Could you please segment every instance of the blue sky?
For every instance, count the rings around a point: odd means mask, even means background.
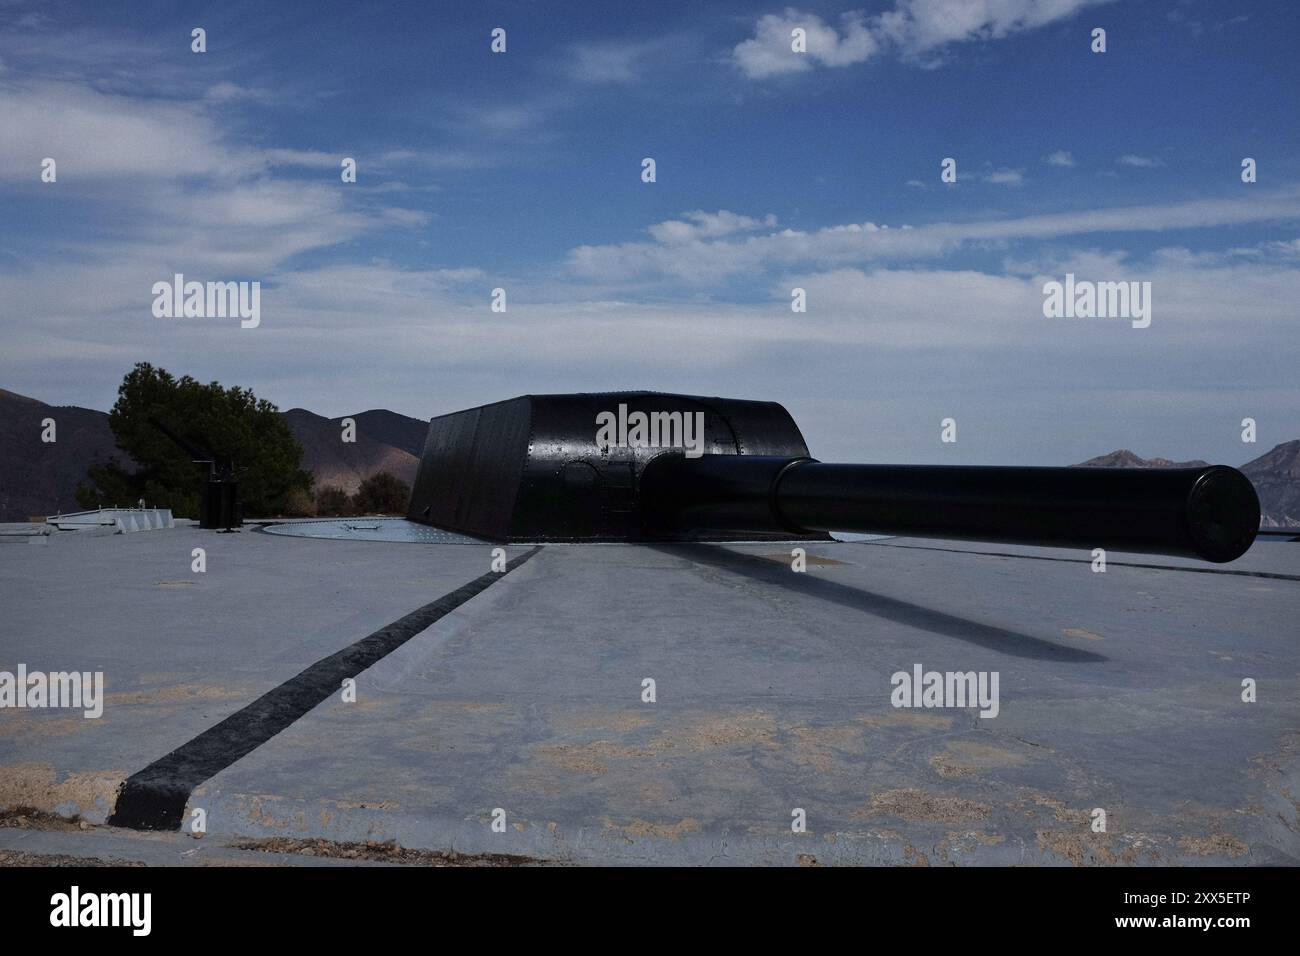
[[[1291,3],[890,0],[866,4],[573,4],[71,3],[0,3],[0,386],[49,401],[108,408],[122,374],[141,358],[333,416],[381,406],[422,417],[526,392],[637,387],[782,400],[797,416],[817,456],[849,460],[1065,463],[1125,445],[1142,454],[1241,462],[1300,433],[1296,322],[1300,292],[1299,10]],[[153,318],[151,284],[180,271],[195,279],[262,282],[262,325]],[[1153,324],[1043,318],[1041,285],[1069,272],[1098,281],[1151,281]],[[1238,441],[1243,416],[1259,421],[1259,446]],[[957,418],[957,445],[939,444],[939,420]],[[790,312],[790,288],[808,290],[808,313]],[[357,159],[358,182],[340,182],[341,157]],[[1242,157],[1258,161],[1258,183],[1241,183]],[[808,32],[807,53],[788,50],[793,26]],[[940,183],[942,158],[957,159],[957,183]],[[507,313],[489,311],[492,288],[507,289]],[[57,159],[58,182],[40,182],[42,158]],[[191,28],[207,30],[207,53],[191,53]],[[492,28],[507,30],[506,53],[489,51]],[[1090,52],[1092,28],[1106,29],[1107,52]],[[657,182],[641,183],[641,159],[656,159]]]

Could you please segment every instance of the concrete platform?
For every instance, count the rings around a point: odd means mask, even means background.
[[[359,674],[354,704],[335,694],[193,790],[186,811],[206,811],[205,848],[395,841],[405,848],[583,863],[1161,864],[1300,863],[1300,644],[1300,548],[1264,543],[1230,566],[1111,553],[1107,573],[1093,574],[1086,553],[892,538],[886,541],[808,544],[808,572],[794,573],[783,545],[549,546]],[[44,549],[0,549],[0,670],[103,670],[109,690],[101,719],[68,711],[0,710],[0,810],[24,807],[88,823],[91,828],[43,831],[41,851],[93,856],[111,835],[113,856],[158,862],[157,835],[104,826],[124,780],[328,656],[490,571],[491,546],[317,540],[175,528],[158,534],[102,537],[55,535]],[[974,708],[894,708],[891,674],[924,670],[998,673],[998,716],[983,719]],[[24,828],[0,827],[0,850],[34,840]],[[207,549],[207,573],[190,572],[191,548]],[[1242,679],[1257,681],[1257,703],[1242,702]],[[655,680],[656,702],[642,702],[644,678]],[[794,810],[804,810],[807,832],[791,832]],[[1106,832],[1092,830],[1095,809],[1105,810]]]

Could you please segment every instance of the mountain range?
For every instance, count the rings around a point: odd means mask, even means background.
[[[315,487],[338,486],[350,494],[355,493],[362,480],[380,471],[388,471],[410,486],[414,481],[429,424],[388,410],[372,410],[349,416],[355,421],[355,442],[341,442],[344,418],[328,419],[305,409],[295,408],[281,413],[304,450],[301,466],[315,475]]]
[[[116,448],[106,412],[72,406],[53,406],[0,388],[0,522],[25,521],[32,517],[82,510],[74,498],[78,484],[85,482],[88,466],[115,457],[124,462],[127,456]],[[408,484],[413,483],[429,422],[381,409],[352,414],[356,428],[355,442],[342,442],[343,418],[330,419],[296,407],[281,414],[304,449],[301,467],[315,475],[315,487],[336,486],[353,495],[364,478],[386,470]],[[42,442],[42,421],[48,418],[55,420],[55,442]]]
[[[53,406],[0,388],[0,521],[25,521],[32,517],[80,510],[73,496],[91,464],[126,455],[116,449],[106,413],[74,406]],[[390,472],[409,485],[413,484],[429,423],[380,408],[351,415],[356,427],[355,442],[342,442],[343,418],[326,418],[305,409],[295,408],[281,413],[304,450],[301,466],[315,476],[317,488],[336,485],[352,495],[363,479],[384,470]],[[1264,528],[1300,528],[1300,441],[1288,441],[1239,467],[1253,482],[1261,499]],[[1193,467],[1207,464],[1199,460],[1177,462],[1162,458],[1144,459],[1125,448],[1079,463],[1091,467]],[[55,419],[57,441],[48,443],[41,441],[43,419]]]

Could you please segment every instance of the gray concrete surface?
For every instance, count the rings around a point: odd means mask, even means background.
[[[897,539],[809,545],[809,571],[793,574],[783,546],[552,546],[360,675],[357,703],[332,698],[198,788],[189,803],[207,813],[209,848],[249,839],[397,842],[405,847],[586,863],[1185,864],[1300,863],[1300,646],[1300,549],[1263,544],[1226,570],[1282,574],[1283,578],[1132,567],[1125,564],[1211,565],[1113,553],[1106,574],[1092,574],[1086,553]],[[320,541],[178,530],[164,534],[53,540],[46,549],[0,549],[0,668],[105,670],[112,691],[102,720],[52,713],[0,711],[0,808],[22,805],[100,823],[120,781],[309,664],[488,570],[489,547]],[[970,708],[894,709],[889,675],[918,665],[937,671],[997,671],[1000,714],[987,720]],[[71,853],[92,852],[86,832],[63,831],[40,838]],[[208,574],[189,573],[191,547],[208,548]],[[92,826],[128,846],[158,837]],[[1243,678],[1257,680],[1258,702],[1241,701]],[[807,833],[791,833],[793,809],[806,811]],[[642,703],[642,679],[655,679],[657,702]],[[1106,833],[1090,829],[1094,808],[1106,810]],[[0,829],[0,849],[21,838],[13,827]],[[492,830],[494,808],[505,811],[505,832]]]
[[[21,661],[29,670],[103,672],[107,691],[103,717],[91,720],[74,711],[0,709],[0,806],[23,805],[104,822],[121,781],[317,660],[488,570],[487,551],[466,554],[462,548],[282,538],[247,530],[239,534],[216,534],[192,526],[129,536],[66,532],[53,536],[46,548],[8,548],[0,553],[0,669],[12,672]],[[195,546],[206,549],[206,573],[190,571]]]

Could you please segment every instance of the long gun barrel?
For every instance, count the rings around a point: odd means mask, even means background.
[[[433,418],[408,509],[410,519],[495,541],[785,540],[826,538],[831,530],[1022,544],[1124,550],[1195,557],[1216,562],[1232,561],[1250,548],[1259,527],[1259,503],[1252,484],[1238,470],[1223,466],[1186,469],[1035,468],[827,464],[813,459],[794,420],[776,403],[641,392],[527,396]]]
[[[1111,549],[1192,557],[1220,563],[1235,560],[1251,546],[1259,526],[1259,502],[1251,482],[1236,469],[1223,466],[1170,469],[1122,469],[828,464],[805,458],[712,455],[691,459],[677,455],[659,457],[646,468],[641,487],[655,526],[683,531],[784,532],[795,535],[827,531],[860,532],[1031,545]]]

